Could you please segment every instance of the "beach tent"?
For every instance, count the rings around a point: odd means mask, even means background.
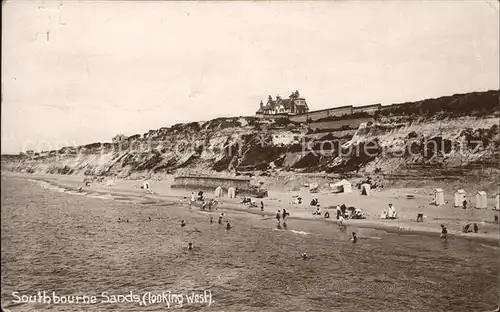
[[[236,196],[235,192],[235,188],[233,187],[229,187],[228,190],[228,194],[229,198],[234,198],[236,197],[235,194]]]
[[[482,191],[478,191],[477,193],[476,191],[476,208],[480,208],[482,209],[487,208],[487,196],[486,192]]]
[[[460,189],[456,191],[454,195],[454,207],[461,207],[463,204],[463,202],[465,199],[466,194],[464,190],[462,189]]]
[[[149,189],[149,184],[147,180],[146,179],[143,183],[143,187],[145,190]]]
[[[219,186],[215,189],[215,194],[213,195],[217,198],[218,197],[223,197],[223,191],[221,187]]]
[[[366,184],[366,183],[361,185],[361,195],[364,195],[369,196],[370,194],[371,187],[370,184]]]
[[[497,193],[496,195],[496,199],[495,208],[496,210],[500,210],[500,193]]]
[[[443,189],[439,188],[438,188],[434,190],[434,202],[436,206],[444,205],[444,193]]]
[[[348,181],[344,179],[334,184],[333,187],[337,192],[341,192],[348,193],[352,192],[352,184]]]
[[[309,184],[309,191],[312,193],[316,193],[318,192],[319,184],[317,183],[313,183]]]

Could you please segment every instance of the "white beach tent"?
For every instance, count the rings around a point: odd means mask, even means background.
[[[310,183],[309,185],[308,183],[309,191],[312,193],[316,193],[318,191],[319,185],[318,183]]]
[[[371,185],[366,183],[361,185],[361,195],[365,195],[368,196],[370,195]]]
[[[233,187],[229,187],[228,190],[228,194],[229,198],[233,198],[237,197],[235,195],[235,188]]]
[[[444,193],[443,189],[439,188],[436,188],[434,191],[434,202],[436,206],[444,205],[445,201],[444,200]]]
[[[146,179],[143,183],[143,189],[145,189],[145,190],[149,189],[149,183]]]
[[[498,193],[494,196],[496,197],[495,208],[496,210],[500,210],[500,193]]]
[[[454,206],[457,207],[461,207],[463,204],[464,199],[465,201],[466,192],[462,189],[460,189],[456,191],[454,195]]]
[[[218,198],[219,197],[223,197],[223,191],[221,187],[219,185],[215,190],[214,196]]]
[[[340,181],[331,185],[330,186],[332,190],[332,191],[337,192],[349,193],[352,192],[352,184],[348,181],[344,179]]]
[[[482,191],[478,191],[477,193],[476,191],[476,208],[480,208],[482,209],[487,208],[487,196],[486,192]]]

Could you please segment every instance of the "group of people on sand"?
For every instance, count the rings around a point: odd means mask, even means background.
[[[388,208],[383,211],[381,215],[381,219],[396,219],[397,217],[397,213],[393,204],[390,203],[388,206]]]
[[[204,197],[203,196],[204,192],[200,190],[197,195],[197,197],[195,193],[196,192],[191,192],[191,199],[190,197],[191,202],[195,202],[197,201],[202,202],[204,201]]]
[[[215,199],[211,199],[208,201],[206,201],[203,195],[203,191],[200,190],[196,196],[195,192],[191,192],[191,196],[189,200],[189,207],[191,210],[193,203],[197,202],[201,202],[201,210],[205,211],[206,210],[212,211],[213,207],[214,208],[218,209],[215,207],[220,203]],[[185,196],[184,199],[188,199]]]

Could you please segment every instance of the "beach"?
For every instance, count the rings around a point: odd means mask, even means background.
[[[93,185],[82,195],[72,192],[81,185],[81,178],[64,176],[16,177],[2,175],[2,298],[4,307],[12,311],[30,311],[50,309],[57,311],[164,311],[168,310],[209,311],[444,311],[482,311],[494,309],[498,303],[498,243],[489,238],[490,232],[464,238],[456,233],[448,219],[446,223],[451,234],[447,241],[440,240],[433,225],[444,221],[432,220],[433,216],[429,211],[423,225],[412,225],[412,231],[387,231],[395,228],[389,220],[348,220],[345,232],[332,221],[312,217],[314,207],[289,205],[285,199],[273,199],[275,195],[271,191],[263,215],[258,207],[251,210],[224,197],[218,211],[204,212],[185,204],[184,200],[191,192],[179,190],[169,191],[168,183],[150,181],[155,196],[135,187],[140,181],[115,181],[115,186]],[[181,306],[164,302],[142,306],[136,303],[102,301],[102,294],[156,294],[169,292],[173,294],[210,293],[211,303],[188,304],[185,299]],[[42,303],[15,303],[12,293],[29,294],[44,290],[62,295],[95,295],[99,301],[94,304],[49,305]],[[274,216],[276,207],[286,207],[292,217],[287,220],[288,230],[277,230]],[[232,226],[231,230],[209,221],[211,215],[216,220],[221,211]],[[391,197],[391,201],[405,218],[404,200]],[[358,234],[359,240],[355,245],[349,240],[352,230]],[[323,194],[309,194],[324,202]],[[385,198],[373,195],[374,204]],[[195,245],[194,251],[186,249],[189,242]],[[300,258],[301,253],[308,253],[307,261]],[[356,198],[354,193],[340,199]],[[186,226],[180,227],[180,220],[185,220]],[[118,223],[118,218],[130,221]]]
[[[440,224],[444,224],[447,228],[450,235],[481,241],[497,246],[499,241],[499,225],[494,220],[495,215],[499,216],[499,211],[494,211],[494,198],[489,198],[487,209],[476,209],[473,202],[468,203],[469,209],[453,208],[453,195],[450,191],[444,195],[446,204],[439,206],[431,205],[432,197],[432,190],[420,188],[410,188],[372,189],[369,196],[362,196],[359,190],[353,189],[351,193],[340,193],[336,194],[328,192],[311,193],[305,188],[299,191],[291,191],[270,190],[267,197],[260,199],[252,198],[257,204],[256,208],[248,209],[246,205],[241,204],[242,197],[231,199],[226,196],[217,199],[220,203],[217,207],[234,211],[239,210],[260,215],[260,201],[264,202],[265,209],[263,214],[274,217],[277,211],[285,209],[290,213],[290,219],[313,220],[331,222],[336,222],[336,206],[343,204],[362,209],[367,219],[348,220],[344,222],[353,226],[378,229],[394,232],[401,232],[433,235],[441,233]],[[118,198],[123,195],[137,203],[161,201],[180,203],[187,206],[188,200],[191,196],[191,190],[175,189],[169,188],[174,178],[158,181],[149,181],[150,187],[155,194],[149,194],[140,188],[142,181],[134,180],[113,179],[113,186],[108,186],[104,183],[92,182],[90,187],[84,187],[83,192],[95,195],[112,194]],[[83,178],[79,176],[59,175],[30,175],[9,172],[4,174],[11,177],[44,181],[56,186],[74,191],[81,187]],[[380,214],[387,208],[389,203],[394,205],[398,215],[398,220],[380,219]],[[325,219],[321,216],[312,216],[317,207],[310,206],[310,201],[314,198],[318,199],[322,213],[327,211],[331,214],[329,219]],[[479,233],[462,233],[462,227],[468,223],[476,223],[479,227]],[[292,204],[291,201],[299,195],[302,199],[302,204]],[[424,222],[415,222],[419,212],[424,215]],[[204,192],[207,199],[215,198],[213,192]],[[411,199],[407,199],[407,195],[411,195]]]

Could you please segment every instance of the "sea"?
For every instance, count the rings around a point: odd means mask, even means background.
[[[451,236],[446,242],[433,235],[390,233],[374,229],[350,227],[340,228],[332,223],[310,220],[288,219],[286,228],[277,228],[276,220],[272,216],[233,210],[206,212],[173,201],[141,203],[123,196],[79,194],[36,181],[1,177],[1,290],[3,311],[434,311],[490,311],[497,308],[499,295],[499,246]],[[352,232],[356,232],[358,239],[355,244],[351,240]],[[218,224],[219,213],[224,213],[222,224]]]

